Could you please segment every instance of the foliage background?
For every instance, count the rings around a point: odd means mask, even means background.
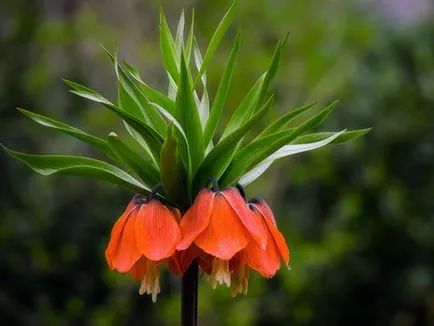
[[[228,105],[229,110],[239,102],[249,86],[266,68],[279,35],[291,31],[274,89],[277,93],[275,116],[298,105],[317,99],[323,105],[339,97],[340,105],[322,130],[356,129],[373,126],[374,130],[364,138],[347,145],[333,145],[312,153],[298,155],[279,163],[262,178],[247,189],[251,196],[261,195],[269,201],[292,250],[292,271],[282,269],[273,280],[264,280],[255,275],[251,278],[249,294],[232,299],[227,289],[212,290],[205,281],[201,281],[199,311],[200,325],[434,325],[434,127],[434,11],[429,1],[259,0],[241,0],[235,22],[218,53],[208,79],[213,94],[236,31],[242,26],[243,43]],[[163,277],[163,290],[155,306],[147,296],[139,297],[137,283],[108,271],[103,254],[111,227],[132,195],[103,183],[68,177],[45,178],[35,174],[20,163],[0,152],[0,317],[3,325],[179,325],[179,280],[167,274]],[[122,57],[138,65],[145,80],[162,90],[167,87],[159,57],[158,30],[159,1],[131,0],[127,1],[1,0],[0,5],[0,140],[14,149],[38,153],[69,153],[96,156],[87,146],[32,123],[13,109],[18,106],[62,120],[104,137],[108,130],[120,129],[115,116],[103,108],[70,95],[60,77],[75,80],[100,90],[110,98],[115,98],[115,75],[98,42],[110,47],[119,42]],[[175,0],[163,2],[173,30],[182,7],[190,17],[191,9],[195,5],[200,45],[205,46],[230,1],[202,1]]]

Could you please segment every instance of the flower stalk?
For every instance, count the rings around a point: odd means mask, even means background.
[[[181,293],[181,326],[197,326],[197,318],[198,310],[197,312],[198,300],[198,286],[199,274],[198,263],[197,259],[194,259],[182,278]]]

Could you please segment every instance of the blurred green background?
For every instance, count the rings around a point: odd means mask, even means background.
[[[269,119],[300,105],[319,99],[318,109],[336,99],[341,99],[338,108],[321,129],[329,131],[375,127],[370,134],[350,144],[329,146],[315,152],[293,156],[279,163],[246,190],[251,197],[260,195],[269,201],[292,252],[292,271],[283,268],[271,281],[252,275],[248,295],[231,298],[229,289],[221,288],[215,291],[202,279],[200,284],[199,325],[434,325],[434,7],[430,0],[351,0],[240,0],[235,22],[220,48],[208,77],[212,98],[234,36],[240,26],[243,31],[243,43],[227,106],[229,112],[240,101],[252,83],[266,69],[279,36],[289,31],[290,35],[279,72],[273,87],[277,94],[275,109]],[[104,183],[71,177],[42,177],[0,151],[0,320],[2,325],[179,325],[180,281],[167,273],[163,273],[162,292],[154,305],[148,296],[139,297],[137,284],[128,278],[109,271],[103,256],[111,228],[132,194]],[[116,85],[114,72],[98,42],[111,49],[119,42],[121,57],[140,67],[142,77],[155,87],[165,91],[167,83],[159,56],[158,31],[160,1],[2,0],[0,4],[0,142],[17,150],[38,153],[68,153],[100,157],[86,145],[32,123],[14,109],[18,106],[64,121],[100,136],[122,127],[115,116],[102,107],[69,94],[60,77],[74,80],[99,90],[110,99],[116,99]],[[192,6],[196,11],[196,31],[203,50],[230,1],[170,1],[162,2],[173,31],[182,8],[190,18]]]

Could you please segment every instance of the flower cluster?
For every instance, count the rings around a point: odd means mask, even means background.
[[[182,218],[179,210],[166,205],[154,197],[152,192],[147,198],[138,194],[133,198],[120,218],[114,225],[105,255],[111,269],[115,269],[122,273],[129,273],[133,279],[141,280],[140,294],[146,293],[151,294],[154,303],[160,290],[159,281],[159,267],[167,261],[171,272],[182,276],[195,258],[214,289],[218,283],[231,288],[232,294],[247,293],[250,268],[267,278],[274,276],[281,264],[281,258],[287,266],[289,262],[289,252],[283,236],[278,230],[272,211],[265,201],[261,199],[246,200],[243,190],[231,187],[221,191],[217,190],[201,189],[193,204],[185,213]]]

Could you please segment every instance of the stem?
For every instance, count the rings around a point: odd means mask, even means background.
[[[246,203],[248,203],[247,196],[245,191],[241,184],[237,183],[236,186],[236,187],[240,193],[240,194],[243,198]]]
[[[182,326],[197,326],[197,314],[198,292],[198,262],[196,258],[191,264],[187,270],[182,278],[181,299],[181,316]]]
[[[219,185],[217,179],[213,176],[211,177],[209,177],[209,179],[212,183],[213,185],[212,190],[215,192],[219,192],[220,190]]]

